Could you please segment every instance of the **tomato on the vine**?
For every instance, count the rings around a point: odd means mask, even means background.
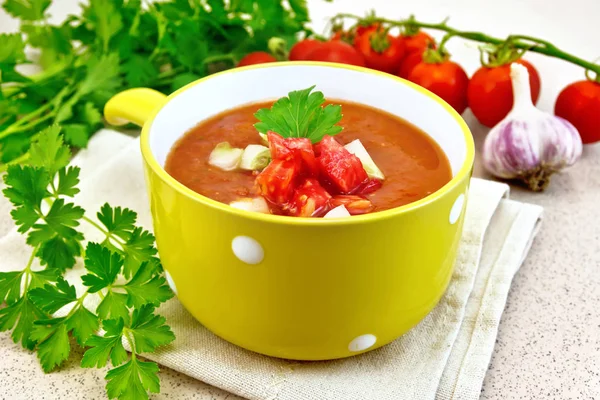
[[[399,38],[404,44],[405,50],[408,55],[414,52],[419,52],[422,54],[423,51],[427,49],[430,45],[435,46],[435,39],[424,31],[420,30],[415,34],[413,35],[400,34]]]
[[[472,77],[469,83],[467,94],[468,98],[468,104],[476,118],[485,126],[492,127],[504,119],[513,107],[513,91],[510,73],[510,63],[505,65],[493,67],[488,67],[484,66],[478,69]],[[538,73],[534,66],[523,59],[513,61],[521,64],[527,68],[529,75],[531,97],[534,104],[537,102],[540,92],[540,78]]]
[[[356,37],[355,46],[364,57],[366,66],[370,68],[390,73],[395,73],[399,68],[404,56],[404,46],[402,42],[396,38],[380,30],[375,28],[367,31]]]
[[[248,54],[241,59],[238,64],[238,67],[257,64],[267,63],[271,62],[275,62],[278,60],[274,56],[266,52],[259,51],[253,52]]]
[[[569,121],[576,127],[582,139],[582,142],[587,144],[600,141],[600,83],[586,80],[573,83],[564,88],[558,96],[555,106],[555,114]]]
[[[331,40],[333,41],[326,42],[314,49],[307,55],[307,60],[318,61],[322,61],[340,63],[361,66],[365,66],[365,61],[363,55],[354,48],[354,47],[343,41],[337,40]]]
[[[469,78],[461,66],[454,62],[446,60],[438,63],[430,63],[422,62],[415,66],[409,75],[409,80],[427,89],[437,95],[444,100],[461,115],[467,107],[467,87],[469,82]]]
[[[407,80],[409,76],[414,67],[423,61],[423,51],[415,51],[409,54],[401,61],[400,67],[398,71],[398,76],[399,76]]]
[[[293,61],[308,60],[308,56],[313,50],[317,48],[324,43],[320,41],[315,39],[305,39],[298,42],[291,48],[289,55],[289,60]]]

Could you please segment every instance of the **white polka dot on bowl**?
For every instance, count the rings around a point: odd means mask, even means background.
[[[259,242],[252,238],[247,236],[238,236],[233,239],[232,244],[232,249],[235,256],[244,263],[253,265],[259,263],[263,260],[264,256],[264,251],[262,247]]]
[[[458,220],[462,212],[465,200],[465,196],[464,194],[460,194],[455,201],[451,209],[449,219],[450,224],[455,224]]]
[[[357,337],[350,342],[348,346],[349,351],[353,352],[357,352],[366,350],[370,348],[375,344],[377,340],[376,336],[370,334],[366,334]]]
[[[177,289],[173,280],[171,276],[168,271],[165,270],[165,277],[169,286],[173,292],[177,295]]]

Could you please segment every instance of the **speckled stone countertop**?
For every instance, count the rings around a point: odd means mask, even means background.
[[[541,194],[528,192],[517,187],[512,188],[511,197],[517,200],[538,204],[545,208],[544,223],[526,260],[514,280],[500,327],[494,352],[482,391],[482,399],[600,399],[600,145],[586,146],[583,159],[571,170],[554,177],[549,189]],[[425,20],[437,22],[450,15],[452,24],[463,29],[480,30],[499,36],[517,32],[542,37],[589,60],[598,57],[600,2],[596,0],[569,0],[568,7],[544,0],[505,0],[501,2],[489,0],[431,0],[424,2],[373,0],[366,6],[363,2],[308,0],[316,29],[323,27],[326,17],[342,11],[363,14],[367,8],[375,8],[379,14],[392,18],[413,13]],[[106,399],[104,370],[79,368],[80,353],[74,350],[69,361],[57,372],[44,375],[35,356],[14,343],[5,332],[0,337],[0,398],[8,400],[29,399]],[[152,399],[195,399],[234,400],[238,397],[161,366],[161,392]],[[557,94],[567,83],[583,78],[582,70],[561,62],[532,54],[529,59],[535,63],[542,77],[542,95],[538,104],[542,109],[551,110]],[[448,48],[470,74],[477,68],[478,53],[457,40]],[[66,14],[77,10],[77,0],[55,0],[51,10],[54,19],[60,20]],[[465,116],[479,145],[486,132],[467,111]],[[16,29],[16,23],[0,12],[0,31],[10,31]],[[487,177],[478,165],[475,176]]]

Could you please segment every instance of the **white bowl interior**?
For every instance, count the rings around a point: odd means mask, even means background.
[[[467,145],[460,124],[442,105],[422,92],[397,79],[381,74],[372,74],[349,69],[318,65],[282,65],[269,67],[244,70],[214,76],[192,87],[173,98],[161,109],[150,127],[149,138],[150,147],[158,163],[164,167],[167,156],[174,143],[190,129],[203,120],[229,109],[250,103],[275,99],[286,95],[293,90],[304,89],[313,85],[328,98],[351,101],[368,105],[401,117],[424,131],[438,143],[449,159],[454,177],[466,159]]]

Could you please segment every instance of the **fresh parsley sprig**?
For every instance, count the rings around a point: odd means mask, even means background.
[[[0,34],[0,171],[12,164],[24,163],[30,156],[28,149],[39,131],[55,123],[61,123],[65,141],[75,148],[85,147],[89,139],[103,124],[100,111],[108,99],[117,92],[128,88],[145,86],[169,93],[199,78],[218,71],[234,67],[245,54],[254,51],[269,51],[269,39],[282,38],[289,48],[297,39],[298,34],[312,32],[305,26],[309,19],[305,0],[244,0],[232,1],[218,0],[196,1],[165,0],[142,7],[142,0],[89,0],[82,2],[80,13],[68,16],[65,21],[57,25],[49,23],[48,12],[52,0],[4,0],[1,5],[9,15],[20,20],[20,33]],[[26,45],[39,51],[39,59],[35,62],[43,71],[26,77],[17,66],[30,63],[24,50]]]
[[[326,135],[334,135],[342,131],[342,127],[336,124],[341,120],[342,116],[341,106],[330,104],[324,107],[325,97],[321,91],[310,92],[316,87],[314,85],[306,89],[289,92],[288,96],[278,99],[270,109],[264,108],[257,111],[254,115],[260,121],[254,125],[259,132],[265,134],[270,130],[284,137],[307,138],[314,143],[318,142]]]
[[[98,222],[86,217],[84,209],[72,203],[70,198],[78,193],[79,167],[68,166],[70,151],[63,141],[59,126],[52,125],[38,135],[30,150],[28,164],[10,166],[4,178],[6,185],[3,193],[15,206],[11,212],[19,232],[27,236],[27,242],[33,249],[23,271],[0,272],[0,302],[7,305],[0,309],[0,331],[12,331],[13,340],[36,352],[44,372],[50,372],[62,364],[70,354],[72,336],[79,347],[89,347],[82,360],[82,367],[105,366],[109,357],[113,367],[106,375],[108,397],[122,399],[148,399],[148,393],[160,391],[157,363],[141,361],[138,356],[173,341],[175,337],[164,318],[156,314],[155,308],[174,296],[164,278],[151,233],[136,225],[137,214],[131,210],[105,204],[97,214]],[[85,290],[81,293],[63,275],[82,255],[86,273],[80,279]],[[84,244],[84,236],[78,229],[81,223],[89,223],[103,234],[103,241]],[[126,341],[131,349],[131,357],[124,349],[122,341]],[[97,306],[87,300],[94,297],[100,302]],[[41,267],[33,267],[36,257]]]

